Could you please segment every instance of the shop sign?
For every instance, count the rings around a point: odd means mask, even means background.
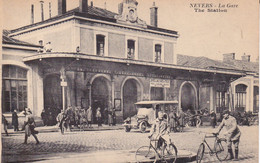
[[[164,79],[150,79],[150,87],[159,87],[170,88],[170,80]]]

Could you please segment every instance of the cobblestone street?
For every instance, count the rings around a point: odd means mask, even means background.
[[[49,161],[53,161],[66,158],[67,157],[76,157],[80,154],[90,153],[94,154],[101,151],[114,151],[125,150],[132,152],[142,145],[148,145],[149,141],[147,137],[148,133],[143,134],[137,131],[132,130],[131,132],[127,133],[122,129],[118,130],[88,131],[78,131],[68,132],[62,135],[58,132],[39,132],[38,137],[41,143],[37,146],[33,137],[30,137],[27,145],[23,144],[24,138],[24,133],[9,134],[12,136],[6,136],[2,134],[3,152],[3,162],[11,162],[38,161],[42,160]],[[252,126],[250,127],[244,126],[239,128],[241,128],[242,134],[240,146],[240,162],[258,162],[258,126]],[[209,132],[212,130],[208,127],[204,127],[200,128],[187,128],[184,133],[171,133],[171,137],[178,149],[183,149],[194,152],[197,152],[202,136],[198,131]],[[209,157],[205,157],[205,161],[218,162],[215,156],[211,156]],[[93,162],[91,161],[86,159],[85,162]]]

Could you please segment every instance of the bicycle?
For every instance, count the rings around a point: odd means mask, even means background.
[[[150,142],[149,146],[142,146],[136,150],[135,157],[137,163],[143,162],[150,161],[154,160],[154,163],[158,162],[156,161],[171,163],[175,163],[177,159],[177,150],[176,146],[172,143],[170,143],[169,147],[165,147],[167,146],[163,139],[159,137],[159,139],[153,139],[149,137],[150,138]],[[156,145],[153,145],[153,141],[154,143]]]
[[[219,139],[218,134],[212,133],[206,133],[203,138],[203,140],[199,147],[198,152],[197,150],[197,155],[196,159],[197,163],[200,163],[204,155],[205,154],[203,153],[208,154],[211,156],[215,154],[218,160],[220,161],[224,161],[226,160],[228,156],[227,141],[225,138],[220,138]],[[214,144],[214,148],[212,149],[209,145],[206,140],[208,138],[215,138]],[[207,146],[209,150],[209,152],[205,152],[205,146]]]
[[[201,124],[201,119],[197,117],[199,116],[196,115],[186,115],[186,116],[184,119],[185,128],[186,127],[196,126],[198,128]]]

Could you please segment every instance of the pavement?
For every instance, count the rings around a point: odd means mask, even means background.
[[[135,162],[135,151],[141,146],[149,144],[147,137],[150,133],[141,133],[136,130],[131,130],[131,132],[126,133],[124,130],[122,125],[112,126],[103,125],[101,128],[94,125],[93,128],[86,129],[84,132],[74,128],[72,132],[67,132],[63,135],[59,132],[57,126],[51,126],[39,127],[35,128],[39,131],[38,137],[41,143],[37,146],[34,139],[30,137],[27,145],[22,144],[24,137],[23,131],[15,132],[10,130],[10,136],[6,136],[2,133],[2,141],[3,153],[2,162],[80,162],[107,162],[111,163],[124,162]],[[194,162],[196,156],[196,152],[201,141],[201,135],[198,134],[198,131],[205,131],[209,132],[210,128],[206,127],[200,128],[185,128],[184,133],[171,133],[170,135],[178,149],[178,162]],[[258,126],[241,127],[242,134],[240,148],[240,162],[258,162]],[[204,162],[218,162],[215,156],[205,156]],[[245,133],[251,133],[248,135]],[[147,162],[151,162],[149,159]]]

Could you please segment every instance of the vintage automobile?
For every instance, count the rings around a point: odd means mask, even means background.
[[[146,129],[152,126],[153,121],[158,117],[158,113],[159,111],[163,111],[165,114],[165,118],[168,119],[168,115],[171,109],[172,110],[177,109],[177,106],[178,102],[176,101],[142,101],[135,103],[135,105],[137,110],[137,114],[136,115],[132,117],[128,117],[128,118],[124,120],[124,124],[122,125],[126,128],[125,129],[126,132],[130,132],[131,129],[139,129],[142,133],[146,132]]]

